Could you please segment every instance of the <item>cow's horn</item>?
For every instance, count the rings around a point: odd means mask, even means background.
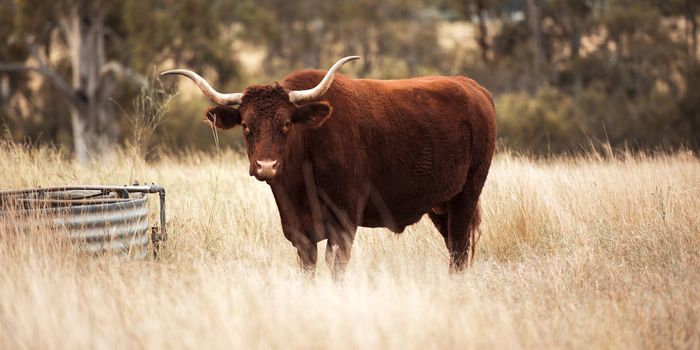
[[[326,91],[330,88],[334,78],[335,72],[341,68],[348,61],[359,59],[359,56],[348,56],[339,60],[330,68],[325,76],[317,86],[309,90],[291,91],[289,94],[290,101],[294,103],[307,101],[317,99],[324,95]]]
[[[169,75],[182,75],[194,81],[206,97],[207,97],[213,102],[220,105],[240,105],[243,95],[242,93],[238,93],[222,94],[213,89],[207,81],[195,72],[189,70],[179,69],[169,70],[161,73],[162,76]]]

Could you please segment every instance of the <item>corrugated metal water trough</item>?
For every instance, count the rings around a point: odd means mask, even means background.
[[[145,258],[148,254],[148,244],[152,244],[154,258],[158,258],[160,243],[166,239],[165,194],[164,188],[156,185],[136,185],[130,186],[76,186],[41,188],[9,191],[0,191],[0,220],[24,230],[39,229],[54,232],[76,243],[90,253],[99,254],[110,253],[121,254],[134,258]],[[160,207],[160,227],[149,225],[149,217],[148,194],[158,194]]]

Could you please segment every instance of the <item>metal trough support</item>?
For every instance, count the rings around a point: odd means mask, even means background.
[[[8,191],[0,191],[0,221],[12,217],[14,224],[23,228],[39,226],[61,234],[65,238],[78,242],[88,251],[94,253],[118,252],[142,258],[146,256],[148,243],[152,244],[154,259],[159,259],[160,244],[167,239],[165,189],[157,185],[136,185],[129,186],[74,186],[42,188]],[[149,227],[148,215],[149,211],[147,194],[159,194],[160,218],[160,226]]]

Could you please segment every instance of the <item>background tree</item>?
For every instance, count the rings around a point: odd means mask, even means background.
[[[216,70],[223,81],[237,76],[235,61],[227,54],[230,37],[221,34],[220,20],[233,20],[222,15],[232,7],[209,5],[207,1],[163,2],[158,3],[134,1],[115,2],[107,1],[73,1],[51,2],[28,0],[5,3],[1,14],[15,24],[3,28],[11,47],[4,51],[0,71],[11,72],[35,72],[41,74],[61,96],[53,103],[64,103],[70,112],[70,121],[74,153],[77,160],[84,161],[95,155],[102,155],[116,144],[119,132],[114,116],[116,107],[113,101],[118,99],[120,91],[129,91],[126,78],[139,85],[147,83],[145,77],[157,62],[168,60],[193,67],[217,66],[222,68]],[[15,93],[22,93],[22,86],[30,82],[21,74],[4,91],[6,101]],[[56,52],[67,48],[65,56]],[[37,97],[24,95],[29,100]],[[200,18],[212,18],[201,22]]]
[[[200,72],[221,90],[239,91],[250,84],[279,81],[296,68],[324,68],[343,55],[358,54],[364,59],[343,69],[346,74],[371,78],[400,78],[435,74],[471,76],[495,94],[502,145],[537,153],[574,153],[601,140],[614,146],[640,149],[687,146],[697,149],[700,132],[700,70],[698,62],[697,2],[693,0],[391,0],[383,1],[357,0],[286,2],[267,0],[186,0],[125,0],[121,2],[65,0],[50,4],[36,0],[0,0],[0,57],[0,118],[5,128],[1,137],[73,146],[79,160],[131,141],[133,127],[124,116],[137,114],[132,102],[146,79],[161,70],[181,65]],[[211,131],[201,120],[207,101],[195,92],[175,99],[166,120],[157,129],[150,143],[165,151],[212,147]],[[224,147],[240,145],[234,133],[219,139]],[[182,80],[167,80],[166,86],[178,85]]]
[[[22,46],[31,59],[31,63],[21,62],[11,62],[0,65],[0,70],[9,71],[32,71],[44,75],[61,95],[62,100],[67,103],[70,111],[70,119],[76,158],[82,161],[88,160],[89,152],[103,153],[108,145],[113,143],[115,136],[107,99],[114,91],[116,86],[114,75],[124,75],[130,73],[119,61],[108,61],[106,49],[107,28],[105,24],[110,4],[88,2],[52,3],[51,2],[17,2],[14,19],[18,22],[15,43]],[[67,79],[49,63],[55,38],[54,31],[68,48],[71,78]]]

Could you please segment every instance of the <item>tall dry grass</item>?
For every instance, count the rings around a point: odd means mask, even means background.
[[[700,161],[694,155],[624,156],[607,160],[594,155],[575,159],[537,160],[501,153],[495,161],[482,198],[484,231],[473,267],[459,275],[448,274],[448,256],[438,232],[425,219],[398,236],[381,229],[360,229],[348,271],[342,283],[333,283],[323,261],[314,280],[305,279],[297,270],[295,251],[283,237],[269,188],[247,176],[247,160],[230,151],[214,156],[195,153],[180,157],[167,157],[154,164],[132,162],[126,154],[111,162],[79,167],[51,149],[28,150],[7,144],[0,151],[0,187],[5,189],[66,184],[125,184],[135,173],[138,180],[156,182],[168,188],[169,237],[161,262],[82,258],[61,248],[50,235],[21,236],[8,230],[0,231],[0,348],[236,348],[598,348],[700,348]]]

